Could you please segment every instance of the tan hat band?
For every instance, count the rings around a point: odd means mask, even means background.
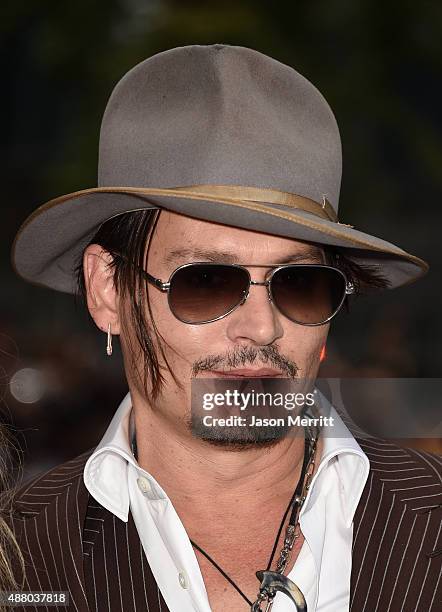
[[[273,189],[231,185],[194,185],[192,186],[176,187],[170,188],[170,192],[179,191],[200,196],[218,197],[241,201],[251,201],[277,204],[302,210],[312,213],[319,217],[330,220],[334,222],[338,222],[338,218],[333,208],[324,195],[322,205],[308,198],[291,193]]]

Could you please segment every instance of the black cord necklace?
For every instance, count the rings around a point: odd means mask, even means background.
[[[303,463],[300,477],[295,490],[285,511],[279,527],[270,557],[265,571],[258,571],[256,574],[261,583],[260,589],[256,601],[252,602],[222,568],[204,550],[191,540],[191,544],[211,563],[236,590],[251,607],[251,612],[260,612],[262,603],[267,603],[265,611],[269,611],[277,591],[285,592],[293,601],[298,611],[306,611],[307,607],[303,595],[296,585],[282,574],[288,563],[291,551],[295,541],[299,536],[299,528],[296,532],[300,510],[305,499],[310,483],[314,466],[314,458],[317,440],[316,436],[305,438]],[[281,551],[275,572],[270,571],[282,530],[291,507],[292,511],[286,531],[284,545]]]
[[[204,550],[191,540],[192,546],[205,556],[251,607],[251,612],[258,612],[262,611],[261,604],[266,603],[265,612],[269,612],[272,606],[275,595],[279,591],[283,592],[288,595],[295,605],[297,612],[307,612],[307,606],[302,593],[292,581],[283,575],[288,563],[295,541],[300,536],[298,522],[299,514],[306,497],[314,470],[317,439],[318,435],[317,430],[313,435],[309,429],[309,437],[305,437],[303,463],[301,473],[295,491],[292,496],[282,518],[266,569],[256,572],[257,577],[261,584],[256,601],[252,602],[243,592],[230,577]],[[282,530],[291,507],[292,509],[283,544],[277,564],[276,571],[270,571]],[[132,453],[137,460],[136,439],[134,435],[132,446]]]

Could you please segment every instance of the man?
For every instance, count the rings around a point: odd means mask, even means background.
[[[129,390],[98,447],[24,486],[16,497],[13,525],[27,562],[24,591],[68,591],[71,610],[169,610],[173,611],[284,610],[435,610],[440,599],[439,575],[440,567],[440,473],[436,456],[399,448],[383,440],[356,441],[332,406],[327,407],[336,424],[331,437],[306,427],[305,438],[277,428],[264,432],[251,426],[216,427],[193,436],[192,385],[207,378],[315,380],[331,321],[352,294],[406,284],[424,274],[428,265],[398,247],[337,221],[341,169],[340,137],[333,114],[320,93],[295,70],[251,49],[220,44],[174,48],[144,61],[125,75],[113,92],[103,119],[100,141],[99,187],[63,196],[39,208],[21,227],[12,250],[16,271],[27,280],[67,292],[82,291],[95,324],[106,336],[105,349],[111,357],[113,336],[120,338]]]

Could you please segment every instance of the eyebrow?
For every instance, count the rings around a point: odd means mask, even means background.
[[[234,254],[230,252],[217,251],[216,249],[206,249],[182,247],[170,251],[164,259],[165,264],[173,264],[183,259],[190,262],[195,261],[205,261],[224,263],[246,263],[250,264],[250,262],[238,262],[238,257]],[[265,263],[277,264],[294,263],[301,261],[311,261],[315,263],[324,263],[324,258],[323,253],[318,247],[311,247],[301,252],[298,251],[288,254],[281,258],[277,258],[273,261]]]

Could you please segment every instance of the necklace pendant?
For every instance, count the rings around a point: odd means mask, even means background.
[[[301,591],[294,582],[285,576],[277,572],[269,571],[258,571],[256,574],[261,583],[258,597],[251,609],[251,612],[266,612],[271,609],[273,603],[273,599],[278,591],[285,593],[294,604],[297,612],[307,612],[307,605],[304,597]],[[263,610],[260,605],[266,601],[268,602],[267,607]]]
[[[265,608],[264,612],[270,612],[270,611],[273,606],[274,599],[270,599],[267,604]]]
[[[269,612],[273,605],[273,596],[271,599],[266,593],[262,592],[258,596],[257,600],[253,603],[251,608],[251,612]],[[266,607],[262,609],[262,607],[267,601]]]

